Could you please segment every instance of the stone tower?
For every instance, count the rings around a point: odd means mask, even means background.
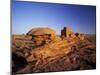
[[[65,37],[69,37],[71,33],[71,31],[69,27],[64,27],[62,31],[61,29],[61,36]]]
[[[66,37],[70,37],[69,36],[71,33],[70,28],[68,27],[66,27]]]

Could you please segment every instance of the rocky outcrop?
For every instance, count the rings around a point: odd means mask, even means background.
[[[47,28],[34,28],[32,29],[26,34],[32,36],[32,41],[33,41],[35,45],[39,46],[45,44],[45,43],[49,43],[51,40],[55,39],[56,35],[56,33],[53,29]]]
[[[95,69],[96,67],[96,49],[95,44],[90,41],[87,39],[81,39],[82,35],[79,33],[74,33],[70,30],[67,31],[71,31],[67,34],[68,35],[63,37],[63,38],[56,35],[54,31],[50,30],[47,28],[34,28],[34,29],[28,32],[26,36],[20,39],[19,36],[16,40],[14,36],[12,49],[13,55],[12,53],[13,69],[13,73],[31,73],[48,72],[65,71],[74,70],[78,70]],[[29,36],[32,36],[32,39],[28,39]],[[47,30],[48,32],[48,33],[46,32]],[[65,33],[62,34],[65,35]]]

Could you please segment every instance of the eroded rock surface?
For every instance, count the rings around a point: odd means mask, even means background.
[[[77,37],[66,37],[62,38],[58,36],[55,35],[51,37],[52,33],[51,35],[45,34],[42,31],[43,35],[38,35],[32,36],[32,38],[29,37],[31,36],[26,35],[22,37],[24,38],[20,38],[21,36],[18,38],[14,37],[13,40],[12,45],[13,43],[12,50],[12,58],[13,70],[12,68],[13,73],[31,73],[48,72],[65,71],[74,70],[78,70],[95,69],[96,67],[96,48],[95,43],[92,42],[86,38],[82,39],[82,40]],[[39,41],[39,44],[38,44],[33,41]],[[39,38],[36,38],[37,37]]]

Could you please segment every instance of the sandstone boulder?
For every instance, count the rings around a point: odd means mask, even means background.
[[[34,28],[32,29],[26,34],[32,36],[32,40],[36,46],[38,46],[42,45],[46,43],[49,43],[52,39],[53,41],[56,36],[56,32],[53,30],[49,28]]]
[[[30,30],[27,34],[28,35],[33,35],[31,36],[40,35],[48,34],[55,35],[56,33],[53,29],[47,28],[34,28]]]

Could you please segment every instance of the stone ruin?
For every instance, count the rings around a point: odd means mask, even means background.
[[[25,49],[24,47],[17,51],[13,51],[15,52],[11,55],[13,55],[13,72],[18,73],[26,73],[47,72],[52,71],[71,70],[75,69],[76,71],[77,67],[79,69],[81,68],[86,69],[88,67],[92,68],[89,66],[91,65],[87,65],[88,60],[90,64],[93,63],[95,64],[95,46],[92,46],[86,40],[85,42],[87,43],[80,42],[79,39],[84,40],[84,35],[80,33],[76,33],[72,32],[70,28],[68,27],[64,27],[64,28],[61,32],[61,37],[66,38],[68,38],[67,40],[63,40],[59,37],[57,36],[55,31],[49,28],[34,28],[30,30],[27,34],[27,35],[33,37],[31,38],[32,42],[32,47],[33,45],[33,43],[37,46],[36,48],[31,47],[33,48],[31,50],[27,48]],[[74,38],[78,38],[78,41],[80,43],[76,43],[77,40],[75,40],[74,39]],[[86,49],[85,47],[83,48],[82,46],[85,46],[84,44],[88,44],[90,45],[86,45],[86,46]],[[89,57],[88,55],[89,51],[90,51],[91,55]],[[69,38],[73,39],[69,42]],[[93,68],[95,68],[95,65],[92,65]],[[83,55],[86,55],[87,57],[83,57]],[[92,59],[93,57],[93,62],[91,61]],[[91,48],[88,51],[87,49]],[[55,42],[53,41],[58,40]],[[23,39],[22,42],[24,42]],[[72,42],[73,40],[75,41],[73,42]],[[14,49],[16,50],[18,48]],[[44,46],[41,46],[42,45]],[[82,62],[84,63],[81,63]],[[85,67],[84,66],[85,64]]]
[[[53,29],[47,28],[34,28],[30,30],[27,34],[27,35],[33,37],[31,39],[36,46],[40,46],[44,44],[49,43],[53,40],[58,40],[58,38],[55,31]],[[80,40],[84,40],[84,35],[81,33],[75,33],[71,31],[70,27],[64,27],[61,31],[61,37],[64,38],[79,38]]]
[[[75,33],[71,31],[70,27],[64,27],[61,31],[61,36],[62,38],[69,37],[75,38],[76,37],[80,39],[80,40],[84,40],[84,34],[80,33]]]
[[[71,32],[69,27],[64,27],[62,31],[61,29],[61,36],[66,37],[70,37],[68,36],[72,33]]]

